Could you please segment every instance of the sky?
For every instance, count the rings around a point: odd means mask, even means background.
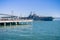
[[[0,14],[7,14],[19,16],[28,16],[29,15],[31,11],[39,16],[47,16],[60,17],[60,0],[0,0]]]

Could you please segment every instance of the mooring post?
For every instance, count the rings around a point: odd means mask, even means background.
[[[6,22],[4,22],[4,28],[6,26]]]
[[[17,26],[17,21],[16,24]]]
[[[11,23],[10,21],[10,25],[11,27]]]
[[[17,26],[17,22],[15,22],[16,27]]]

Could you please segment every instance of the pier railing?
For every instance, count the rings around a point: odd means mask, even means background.
[[[29,19],[10,19],[6,18],[8,19],[0,19],[0,23],[3,22],[30,22],[34,20]]]

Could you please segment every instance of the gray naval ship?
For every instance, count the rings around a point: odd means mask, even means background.
[[[20,17],[20,19],[33,19],[35,21],[53,21],[54,18],[52,17],[47,17],[49,16],[45,17],[46,16],[42,17],[44,16],[40,17],[38,15],[34,14],[33,15],[31,14],[27,17]]]

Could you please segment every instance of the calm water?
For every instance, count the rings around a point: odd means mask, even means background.
[[[1,26],[3,27],[0,26],[0,40],[60,40],[60,21],[36,21],[31,23],[33,24],[31,25],[22,25],[8,26],[3,26],[5,27]]]

